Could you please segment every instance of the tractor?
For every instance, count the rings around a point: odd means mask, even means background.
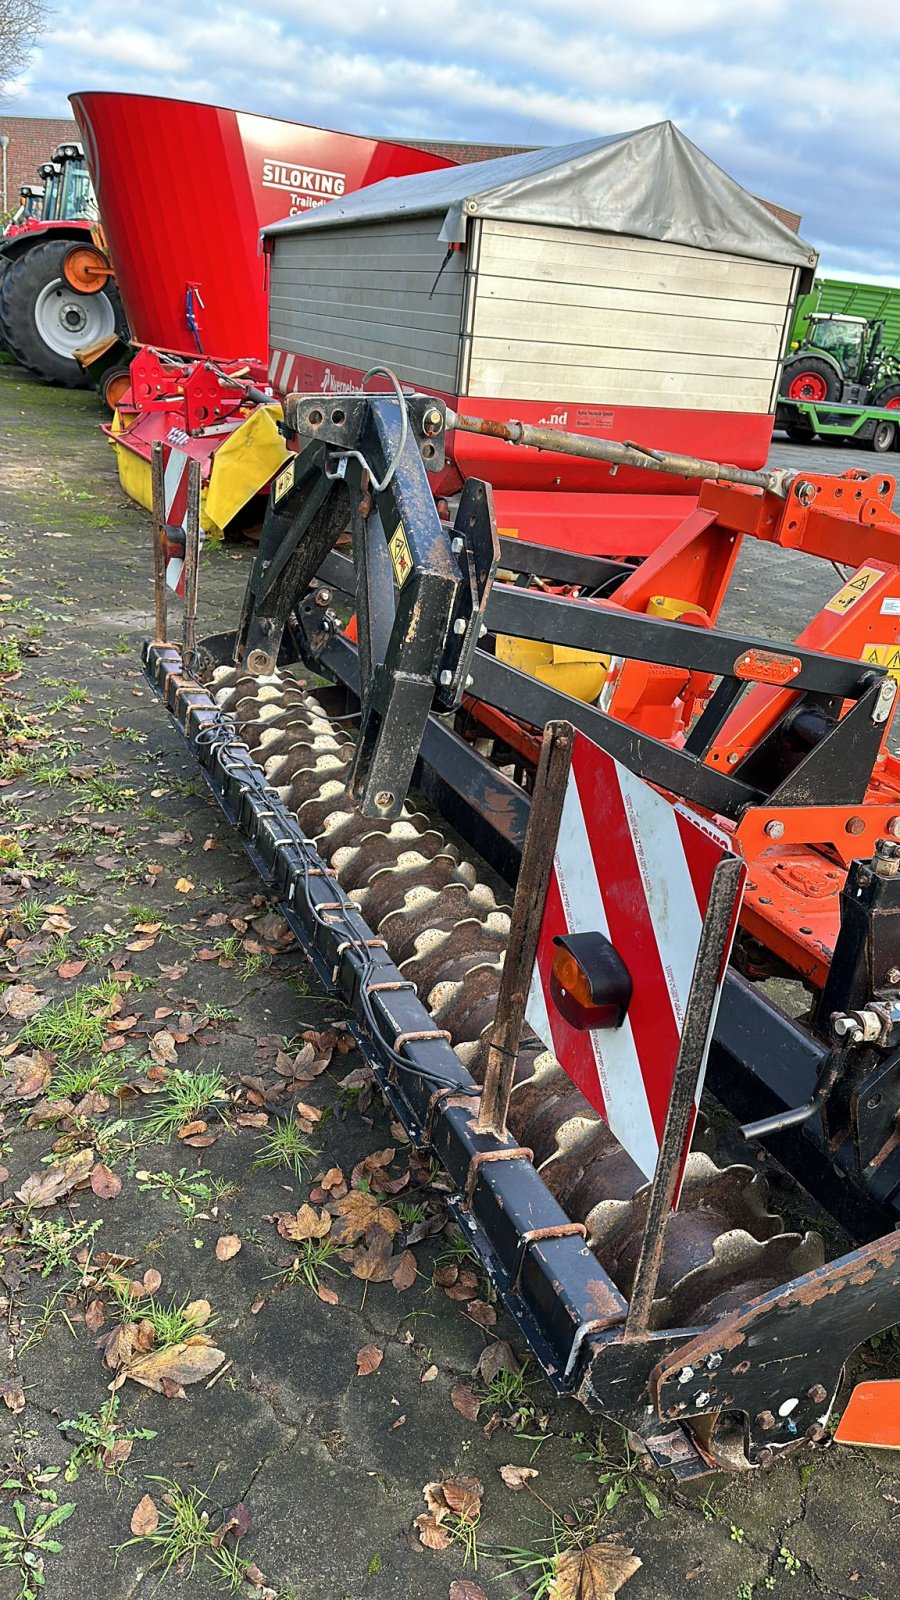
[[[83,387],[90,381],[74,357],[76,351],[128,330],[99,225],[97,206],[81,145],[74,142],[62,144],[39,170],[44,189],[40,215],[16,216],[0,242],[0,345],[5,345],[17,360],[43,380],[69,387]]]
[[[829,401],[842,406],[868,407],[900,411],[900,362],[883,352],[884,321],[837,314],[812,313],[806,338],[785,362],[779,393],[786,400],[811,403],[821,407]],[[853,436],[881,454],[894,446],[897,430],[888,418],[871,418]],[[814,437],[814,425],[804,414],[783,406],[776,420],[793,442],[806,443]]]
[[[12,214],[6,227],[3,231],[4,236],[10,236],[32,222],[40,220],[43,214],[44,186],[37,184],[22,184],[19,191],[19,202]]]

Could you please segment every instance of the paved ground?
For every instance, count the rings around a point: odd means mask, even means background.
[[[29,1593],[29,1564],[42,1560],[48,1597],[206,1599],[231,1582],[249,1600],[476,1600],[525,1594],[527,1578],[547,1597],[553,1552],[619,1537],[644,1563],[623,1589],[629,1600],[745,1600],[762,1595],[896,1597],[900,1469],[895,1460],[833,1450],[748,1479],[713,1477],[680,1493],[639,1471],[618,1432],[561,1403],[499,1343],[517,1340],[441,1214],[440,1195],[370,1096],[335,1009],[294,952],[138,672],[138,649],[151,613],[147,520],[121,496],[92,397],[43,389],[5,365],[0,373],[0,729],[0,1092],[5,1103],[1,1316],[6,1349],[0,1410],[6,1477],[0,1489],[0,1600]],[[834,583],[790,556],[782,573],[766,552],[741,566],[739,601],[749,617],[790,628]],[[202,611],[209,630],[232,622],[251,552],[228,547],[204,558]],[[455,1519],[415,1532],[427,1482],[474,1475],[483,1486],[480,1520]],[[351,1223],[377,1207],[394,1237],[396,1281],[371,1281]],[[498,1472],[509,1463],[538,1470],[516,1493]],[[531,1553],[524,1577],[503,1556],[511,1547]],[[326,1238],[307,1242],[309,1197]],[[887,1372],[885,1347],[867,1354],[871,1372]],[[56,1507],[75,1507],[54,1528],[40,1520]]]

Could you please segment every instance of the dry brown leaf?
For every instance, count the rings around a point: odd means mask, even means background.
[[[172,1033],[165,1029],[161,1029],[149,1039],[149,1052],[154,1062],[158,1065],[165,1065],[175,1063],[177,1059],[176,1043]]]
[[[457,1382],[452,1387],[450,1396],[452,1404],[459,1414],[473,1422],[477,1420],[481,1402],[470,1387],[462,1382]]]
[[[80,975],[87,965],[87,960],[65,960],[57,969],[57,975],[61,978],[66,980],[74,978]]]
[[[94,1299],[87,1307],[85,1313],[85,1323],[89,1331],[93,1334],[98,1333],[106,1318],[106,1312],[104,1304],[101,1299]]]
[[[102,1162],[97,1162],[91,1170],[90,1182],[92,1191],[98,1198],[107,1199],[115,1198],[122,1190],[122,1179]]]
[[[495,1309],[487,1303],[481,1300],[471,1300],[466,1307],[466,1313],[470,1318],[481,1326],[486,1327],[493,1326],[497,1320],[497,1314]]]
[[[507,1340],[496,1340],[487,1345],[481,1355],[475,1369],[484,1382],[488,1384],[503,1371],[516,1372],[520,1371],[520,1364]]]
[[[642,1562],[633,1552],[619,1545],[607,1542],[593,1545],[585,1549],[563,1551],[556,1559],[556,1570],[548,1595],[548,1600],[612,1600],[622,1586],[640,1569]]]
[[[376,1371],[382,1363],[384,1355],[384,1351],[372,1343],[361,1348],[357,1353],[356,1359],[358,1374],[365,1377]]]
[[[480,1512],[484,1488],[479,1479],[469,1476],[460,1476],[443,1480],[439,1486],[447,1506],[452,1514],[467,1520],[475,1519]]]
[[[421,1543],[429,1549],[438,1550],[443,1550],[448,1548],[451,1542],[450,1536],[443,1528],[438,1525],[433,1516],[426,1514],[421,1514],[413,1520]]]
[[[334,1194],[345,1188],[345,1180],[341,1168],[334,1166],[324,1173],[319,1181],[322,1189]]]
[[[317,1287],[316,1292],[319,1299],[326,1304],[331,1305],[337,1305],[339,1302],[339,1298],[336,1292],[326,1285],[320,1284]]]
[[[32,984],[23,983],[10,985],[0,996],[0,1016],[5,1015],[14,1021],[21,1022],[28,1021],[50,1002],[50,996],[41,994]]]
[[[0,1382],[0,1394],[6,1407],[14,1414],[19,1414],[24,1410],[25,1402],[24,1388],[21,1379],[12,1378]]]
[[[489,1600],[484,1590],[470,1578],[452,1582],[449,1589],[448,1600]]]
[[[391,1278],[393,1269],[391,1237],[380,1228],[372,1228],[367,1236],[368,1243],[354,1250],[350,1258],[352,1275],[363,1281],[386,1282]]]
[[[351,1243],[374,1224],[393,1237],[401,1230],[401,1218],[389,1207],[380,1203],[376,1195],[363,1191],[351,1191],[335,1203],[334,1210],[341,1217],[343,1225],[339,1235],[342,1241]]]
[[[0,1092],[0,1097],[5,1102],[20,1100],[33,1100],[42,1094],[50,1080],[52,1071],[50,1063],[41,1052],[28,1053],[18,1053],[7,1062]]]
[[[515,1492],[521,1491],[529,1480],[538,1476],[538,1470],[528,1466],[518,1466],[510,1464],[499,1467],[500,1475],[504,1483]]]
[[[219,1236],[215,1248],[215,1253],[218,1260],[222,1262],[226,1262],[234,1257],[242,1249],[242,1240],[237,1234]]]
[[[179,893],[188,894],[194,889],[194,882],[189,878],[185,877],[181,877],[176,880],[175,888]]]
[[[111,1470],[120,1465],[130,1457],[133,1447],[133,1440],[128,1438],[118,1438],[102,1450],[102,1464],[107,1470]]]
[[[423,1372],[420,1377],[420,1383],[424,1384],[432,1382],[437,1378],[439,1368],[435,1365],[431,1363]]]
[[[209,1301],[203,1298],[198,1298],[187,1305],[184,1311],[184,1318],[195,1326],[202,1327],[204,1323],[208,1321],[212,1313],[212,1309]]]
[[[403,1292],[413,1286],[417,1277],[417,1269],[415,1257],[411,1250],[405,1250],[394,1266],[391,1276],[391,1280],[394,1287],[398,1292]]]
[[[278,1218],[277,1231],[284,1238],[299,1242],[312,1239],[321,1239],[328,1235],[332,1227],[332,1219],[328,1212],[324,1210],[317,1212],[314,1207],[305,1203],[298,1210],[295,1217],[284,1213]]]
[[[32,1174],[15,1193],[17,1198],[34,1209],[42,1209],[52,1205],[79,1184],[88,1179],[93,1165],[93,1152],[87,1148],[75,1152],[64,1161],[48,1168],[44,1172]]]
[[[212,1375],[225,1359],[224,1353],[202,1336],[138,1357],[122,1370],[121,1379],[128,1378],[154,1391],[170,1397],[183,1385],[196,1383]],[[113,1382],[118,1386],[119,1378]]]
[[[138,1537],[144,1537],[155,1532],[159,1522],[159,1510],[149,1493],[144,1495],[135,1508],[131,1516],[130,1527],[132,1534]]]

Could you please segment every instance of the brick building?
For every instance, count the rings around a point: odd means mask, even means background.
[[[54,150],[60,143],[79,139],[77,127],[73,119],[58,119],[8,115],[0,110],[0,135],[7,135],[9,140],[6,152],[5,179],[5,194],[2,187],[4,174],[0,157],[0,213],[16,205],[20,184],[38,182],[37,168],[43,162],[51,158]]]

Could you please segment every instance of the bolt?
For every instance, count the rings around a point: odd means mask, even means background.
[[[438,433],[442,430],[443,420],[441,414],[436,408],[433,408],[426,412],[423,418],[423,431],[428,435],[433,435]]]
[[[248,655],[246,663],[247,670],[254,676],[269,676],[273,670],[274,664],[272,656],[261,649],[254,649]]]
[[[900,969],[893,967],[888,970],[886,977],[888,982],[895,985],[900,983]]]
[[[852,836],[857,836],[863,832],[865,828],[865,823],[862,817],[854,815],[849,818],[845,824],[845,831]]]
[[[740,758],[738,751],[730,751],[727,757],[727,764],[732,765],[732,766],[737,764]]]
[[[767,1469],[773,1465],[775,1458],[775,1452],[769,1447],[765,1447],[758,1452],[757,1458],[758,1466],[763,1470]]]
[[[679,1384],[686,1384],[694,1377],[694,1369],[690,1366],[685,1366],[680,1371],[678,1377]]]
[[[459,554],[463,549],[463,539],[460,537],[456,537],[451,540],[451,549],[454,554]]]
[[[813,1444],[819,1444],[825,1441],[829,1437],[827,1428],[819,1424],[812,1424],[806,1431],[805,1437]]]
[[[693,1397],[692,1404],[701,1409],[709,1405],[711,1398],[710,1392],[703,1390],[699,1390]]]
[[[815,496],[816,491],[814,485],[806,481],[799,481],[795,486],[795,492],[796,496],[802,505],[807,506],[811,503]]]
[[[314,595],[314,601],[316,605],[323,608],[328,606],[332,599],[332,592],[326,588],[319,588]]]
[[[818,1405],[827,1399],[827,1392],[823,1385],[819,1384],[815,1384],[807,1391],[807,1398]]]
[[[375,796],[375,803],[381,808],[385,809],[389,807],[393,804],[395,798],[393,793],[389,791],[378,791]]]
[[[760,1412],[756,1417],[756,1425],[763,1431],[770,1431],[776,1427],[776,1419],[773,1413],[768,1410]]]
[[[894,816],[888,820],[887,827],[888,834],[895,838],[900,838],[900,816]]]
[[[765,824],[764,832],[770,838],[775,839],[779,839],[784,835],[785,829],[784,823],[779,820],[773,819]]]
[[[461,635],[465,633],[467,628],[467,624],[465,619],[460,617],[455,620],[453,627],[453,630],[456,635]]]
[[[438,683],[443,687],[448,687],[452,682],[452,673],[447,669],[440,671]]]
[[[900,842],[886,838],[881,838],[876,841],[873,865],[875,874],[884,879],[896,877],[900,871]]]
[[[722,1365],[722,1355],[718,1352],[712,1352],[707,1356],[705,1364],[707,1369],[711,1371],[717,1370]]]

